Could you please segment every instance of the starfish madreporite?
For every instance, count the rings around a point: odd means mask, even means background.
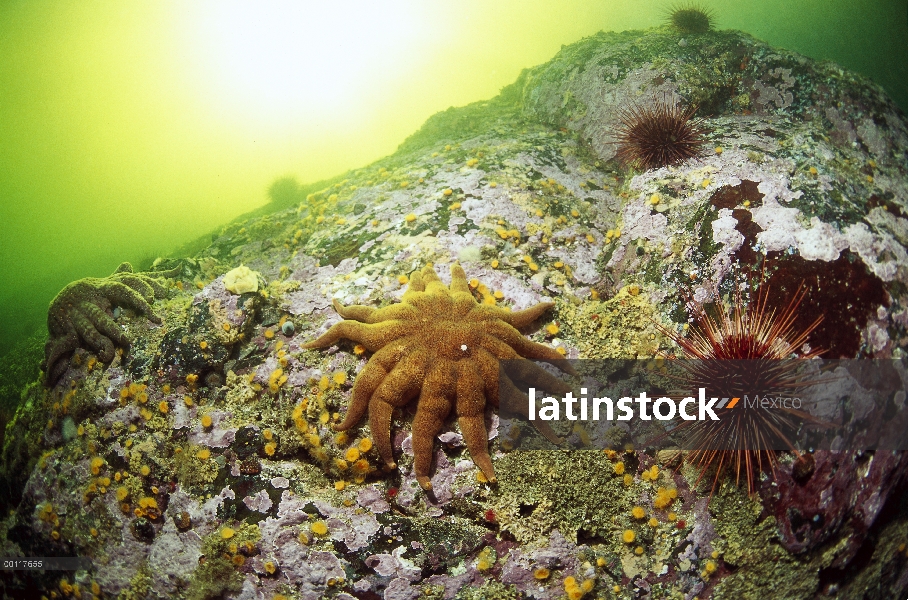
[[[131,343],[121,328],[108,313],[112,306],[129,308],[140,312],[156,324],[162,320],[154,314],[149,303],[166,295],[166,289],[158,280],[143,273],[135,273],[129,263],[122,263],[113,274],[105,278],[84,278],[69,284],[60,291],[51,303],[48,313],[48,330],[50,335],[45,347],[45,370],[47,383],[52,386],[66,370],[67,362],[60,359],[76,350],[83,342],[90,350],[95,351],[102,362],[109,363],[113,360],[116,345],[128,348]]]
[[[392,414],[395,407],[402,407],[418,396],[412,436],[415,478],[425,490],[431,489],[430,474],[434,440],[452,409],[457,416],[466,445],[474,461],[490,482],[496,481],[488,449],[488,439],[484,418],[486,402],[499,406],[499,361],[526,358],[546,360],[573,374],[561,354],[551,348],[527,339],[517,330],[530,324],[554,304],[547,301],[519,311],[478,303],[472,294],[463,269],[456,263],[451,266],[451,287],[443,285],[431,265],[413,273],[401,302],[380,309],[364,306],[343,306],[335,300],[334,308],[345,320],[334,324],[321,337],[302,346],[306,348],[325,348],[343,338],[358,342],[374,354],[355,380],[346,417],[335,429],[343,432],[355,426],[367,411],[376,449],[389,469],[396,468],[390,436]],[[527,360],[508,373],[521,381],[556,392],[569,391],[569,386]],[[505,406],[515,406],[517,412],[528,410],[525,397],[506,374],[501,376]],[[551,430],[543,426],[539,431],[554,441],[559,441]]]

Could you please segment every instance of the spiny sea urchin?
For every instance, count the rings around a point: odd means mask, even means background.
[[[668,11],[668,21],[675,29],[682,33],[689,34],[700,34],[709,32],[713,27],[714,17],[713,12],[693,3],[673,5]]]
[[[721,308],[717,316],[710,316],[700,308],[696,313],[696,327],[687,338],[671,330],[663,330],[681,348],[681,394],[687,396],[699,388],[730,398],[757,394],[766,397],[794,397],[799,390],[812,383],[804,380],[802,372],[803,360],[819,356],[823,351],[805,347],[810,333],[822,322],[822,315],[804,330],[795,329],[795,321],[806,292],[801,287],[779,314],[767,308],[768,293],[763,292],[744,310],[739,296],[731,315]],[[791,437],[802,423],[823,424],[809,414],[791,407],[749,408],[742,403],[740,407],[722,411],[720,420],[685,420],[672,432],[690,451],[687,460],[700,469],[698,481],[715,466],[714,490],[721,474],[730,466],[734,469],[737,485],[743,477],[751,494],[755,491],[755,476],[765,468],[774,469],[778,461],[778,451],[785,449],[798,454]]]
[[[703,138],[704,132],[701,122],[693,117],[697,109],[694,105],[683,109],[679,104],[669,103],[664,96],[662,100],[653,99],[651,104],[634,104],[621,110],[618,115],[619,120],[615,133],[618,146],[616,157],[623,165],[641,167],[647,170],[680,163],[699,154],[704,142]]]

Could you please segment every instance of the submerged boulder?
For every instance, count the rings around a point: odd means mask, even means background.
[[[714,495],[678,451],[508,452],[523,431],[499,426],[498,415],[487,407],[486,422],[498,486],[486,484],[452,418],[435,441],[431,495],[422,491],[413,474],[412,417],[403,410],[392,428],[398,470],[383,473],[368,427],[334,432],[367,356],[363,347],[343,342],[326,351],[302,348],[338,319],[331,301],[379,307],[399,302],[411,274],[430,263],[449,285],[448,265],[459,260],[477,300],[521,310],[548,300],[556,305],[530,337],[570,358],[651,358],[676,348],[666,329],[680,329],[690,318],[689,307],[751,297],[755,284],[773,289],[769,308],[782,307],[802,284],[801,327],[825,315],[809,342],[830,357],[902,358],[908,341],[908,121],[881,89],[863,77],[767,45],[739,31],[681,34],[666,28],[596,35],[564,48],[550,62],[525,72],[494,99],[437,114],[390,156],[309,197],[297,207],[225,227],[192,262],[199,270],[176,276],[170,299],[154,304],[162,324],[137,330],[130,352],[115,355],[107,368],[74,359],[53,389],[31,386],[7,432],[2,455],[2,555],[77,555],[91,558],[93,568],[73,575],[18,573],[3,584],[13,597],[22,589],[63,590],[141,597],[321,598],[588,597],[858,597],[895,597],[908,586],[905,552],[908,513],[901,499],[908,471],[902,453],[860,455],[816,451],[802,464],[787,456],[752,496],[727,477]],[[693,108],[701,138],[692,157],[646,171],[616,161],[629,108],[661,103]],[[253,285],[232,290],[228,270],[240,263],[257,274]]]

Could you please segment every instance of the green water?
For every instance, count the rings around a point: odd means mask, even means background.
[[[255,14],[231,4],[208,2],[4,2],[0,7],[0,316],[0,355],[43,328],[47,305],[57,291],[72,279],[109,274],[124,259],[140,266],[212,232],[227,221],[268,204],[268,185],[283,175],[308,183],[327,179],[389,154],[434,112],[492,96],[516,78],[521,69],[550,60],[559,47],[601,30],[641,29],[661,24],[668,3],[651,1],[504,1],[491,3],[474,1],[444,3],[400,2],[330,13],[321,2],[295,10],[296,3],[268,3]],[[717,28],[744,30],[775,45],[834,62],[875,79],[904,109],[908,107],[908,27],[905,1],[800,0],[796,2],[719,0],[702,4],[714,12]]]

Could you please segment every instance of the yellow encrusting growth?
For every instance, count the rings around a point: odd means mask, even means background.
[[[644,470],[641,475],[641,476],[644,481],[654,481],[658,479],[659,469],[657,465],[652,465],[651,469]]]
[[[582,582],[578,582],[574,576],[569,576],[564,579],[563,585],[568,598],[571,600],[580,600],[584,595],[592,590],[594,586],[594,580],[588,579]]]
[[[229,527],[224,527],[221,531],[221,535],[222,539],[227,540],[233,538],[235,534],[235,530]]]
[[[639,506],[634,506],[631,511],[631,515],[636,519],[641,519],[645,517],[645,511],[643,507]]]
[[[654,507],[658,509],[663,509],[669,506],[677,496],[677,488],[669,488],[659,487],[653,502]]]
[[[622,535],[623,542],[629,544],[634,542],[636,538],[636,535],[634,531],[629,529],[625,529]]]
[[[312,523],[310,527],[311,531],[315,534],[319,536],[325,536],[328,532],[328,528],[327,524],[323,521],[319,520]]]
[[[491,568],[494,563],[494,557],[491,548],[486,547],[479,554],[476,566],[477,570],[481,571],[486,571]]]

